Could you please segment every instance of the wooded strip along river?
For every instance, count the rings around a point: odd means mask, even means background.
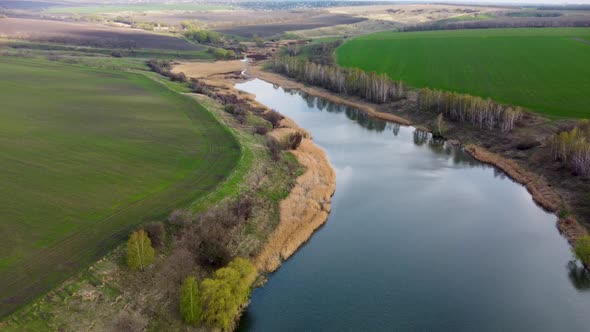
[[[311,133],[316,144],[325,149],[337,174],[337,186],[332,205],[332,212],[325,226],[316,232],[307,244],[270,276],[267,285],[253,291],[252,301],[241,322],[240,331],[589,331],[590,282],[586,273],[573,263],[569,246],[556,229],[556,217],[545,212],[533,202],[528,192],[495,168],[481,164],[460,150],[432,140],[411,127],[404,127],[370,118],[357,111],[294,91],[287,91],[266,82],[256,79],[237,85],[238,89],[255,94],[257,100],[291,118]]]

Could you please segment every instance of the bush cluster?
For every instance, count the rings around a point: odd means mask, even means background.
[[[172,63],[170,61],[154,59],[149,59],[146,63],[149,68],[153,71],[163,76],[170,78],[170,80],[180,82],[187,82],[188,79],[184,73],[175,73],[171,72]]]

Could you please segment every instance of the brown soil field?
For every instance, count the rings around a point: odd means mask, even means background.
[[[59,5],[59,3],[55,3],[40,1],[13,0],[0,0],[0,8],[13,9],[27,10],[31,10],[42,9]]]
[[[147,15],[136,18],[143,21],[152,21],[161,22],[169,24],[178,24],[183,21],[187,20],[192,21],[197,21],[210,27],[227,28],[234,26],[275,23],[281,22],[292,21],[298,19],[303,19],[310,16],[318,15],[318,12],[304,11],[295,12],[289,11],[273,11],[263,12],[251,10],[233,10],[235,11],[213,12],[191,12],[168,14],[162,13],[152,14],[148,13]]]
[[[362,35],[381,31],[392,30],[405,25],[413,25],[460,16],[469,15],[490,14],[504,10],[506,8],[496,7],[432,4],[401,4],[393,5],[356,6],[327,8],[326,11],[333,14],[343,14],[352,15],[366,19],[365,21],[348,24],[342,24],[305,30],[301,29],[290,31],[304,38],[314,38],[332,36],[347,36]]]
[[[506,9],[499,7],[469,6],[457,5],[429,4],[403,4],[401,5],[356,6],[348,7],[336,7],[328,9],[330,13],[355,15],[373,20],[377,20],[392,21],[405,24],[412,24],[450,18],[458,16],[479,14],[495,12]]]
[[[242,71],[245,67],[245,63],[240,60],[232,60],[228,61],[204,62],[184,62],[174,66],[172,72],[177,73],[182,72],[189,77],[196,78],[205,78],[216,75],[238,72]]]
[[[38,41],[54,42],[87,46],[103,47],[144,48],[185,51],[191,51],[204,50],[203,46],[190,43],[186,40],[170,36],[151,33],[141,30],[112,27],[88,23],[74,23],[44,20],[13,18],[0,19],[0,37]]]
[[[247,37],[252,37],[253,35],[257,35],[261,37],[268,37],[295,30],[304,30],[337,25],[358,23],[366,20],[366,18],[358,17],[346,14],[321,14],[323,15],[314,16],[298,20],[281,23],[259,24],[238,26],[227,28],[218,28],[217,31],[224,33],[237,35]]]

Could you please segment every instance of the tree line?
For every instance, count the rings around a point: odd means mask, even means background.
[[[561,16],[557,17],[520,17],[516,18],[506,17],[486,20],[466,21],[449,21],[447,20],[429,23],[422,23],[414,25],[405,26],[398,28],[402,32],[422,31],[443,30],[476,29],[503,28],[526,28],[561,27],[586,27],[590,26],[590,18],[583,16]]]
[[[395,101],[405,97],[405,87],[403,81],[394,81],[385,74],[378,74],[374,72],[368,72],[355,68],[346,68],[335,66],[317,64],[309,61],[288,56],[272,58],[268,63],[268,68],[276,72],[309,84],[320,86],[334,92],[360,97],[374,103],[385,103]]]
[[[554,134],[551,138],[552,151],[555,159],[564,162],[576,172],[581,175],[586,176],[590,176],[590,121],[586,120],[582,120],[571,130]]]
[[[455,121],[469,123],[483,128],[492,129],[497,128],[504,132],[512,130],[523,115],[522,108],[497,103],[491,100],[469,95],[425,88],[419,90],[417,99],[419,108],[422,110],[439,114],[443,114],[448,118]]]

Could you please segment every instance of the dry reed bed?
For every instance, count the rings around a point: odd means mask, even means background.
[[[291,119],[285,118],[280,121],[280,126],[266,134],[276,141],[282,141],[294,132],[300,132],[304,138],[298,148],[290,151],[297,159],[300,164],[305,167],[306,171],[296,179],[296,183],[287,197],[280,204],[280,219],[277,228],[273,231],[260,253],[253,261],[260,271],[271,272],[279,268],[282,260],[286,259],[295,253],[297,249],[309,239],[316,229],[325,223],[331,210],[331,198],[335,190],[335,173],[324,151],[314,144],[309,133],[299,126]],[[239,98],[249,109],[269,109],[257,102],[251,94],[244,93],[234,88],[236,76],[227,74],[240,71],[237,62],[204,63],[186,63],[173,67],[173,72],[186,71],[187,77],[198,78],[211,89],[215,90],[216,95],[230,100]]]
[[[260,270],[270,272],[275,271],[280,265],[282,260],[289,258],[296,250],[310,238],[314,231],[326,222],[331,209],[330,201],[335,189],[335,174],[324,151],[313,143],[310,138],[304,138],[297,149],[291,151],[300,163],[306,168],[306,172],[298,178],[288,197],[280,203],[280,223],[272,234],[261,252],[255,259],[255,264]]]
[[[558,229],[563,236],[567,239],[571,246],[575,246],[576,242],[580,237],[588,235],[588,233],[584,227],[580,225],[578,221],[571,216],[563,218],[559,219],[557,225]]]

